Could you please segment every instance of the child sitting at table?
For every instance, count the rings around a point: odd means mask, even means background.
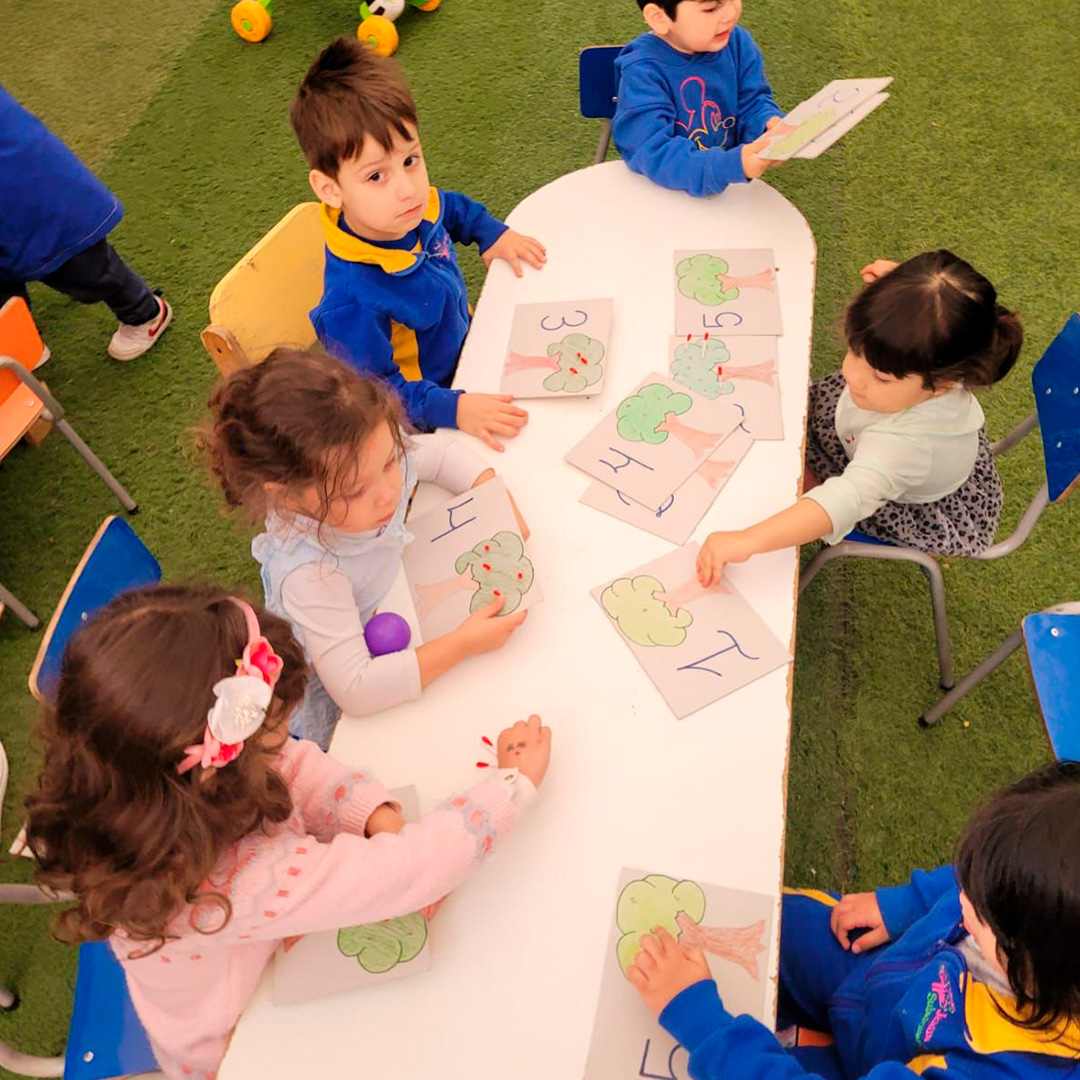
[[[324,49],[311,66],[297,92],[291,111],[292,127],[310,167],[309,182],[321,203],[326,246],[324,293],[311,318],[319,339],[330,352],[361,370],[383,377],[401,395],[412,423],[421,430],[456,426],[502,451],[498,437],[515,437],[528,415],[506,396],[449,390],[471,318],[465,284],[452,243],[476,243],[486,264],[505,258],[520,277],[522,260],[539,269],[547,259],[541,243],[514,231],[467,197],[431,187],[420,143],[415,102],[396,63],[369,50],[355,39],[339,38]]]
[[[867,285],[846,310],[845,327],[848,349],[841,370],[811,384],[805,484],[809,489],[795,505],[746,530],[710,534],[697,559],[702,584],[718,583],[725,563],[743,561],[753,555],[820,539],[836,544],[855,528],[877,539],[941,555],[969,556],[985,550],[993,541],[1003,503],[1002,487],[983,427],[985,414],[971,389],[995,384],[1013,368],[1024,338],[1019,317],[998,304],[996,290],[985,277],[951,252],[942,250],[916,256],[901,264],[879,259],[861,271]]]
[[[729,185],[761,177],[768,167],[780,164],[759,157],[768,142],[765,132],[778,124],[783,112],[773,99],[759,50],[749,32],[736,25],[742,13],[742,0],[637,0],[649,30],[628,44],[617,58],[618,90],[612,133],[616,145],[629,168],[666,187],[701,196],[720,193]]]
[[[285,621],[214,587],[158,586],[121,595],[73,636],[68,646],[53,708],[47,709],[42,727],[43,765],[37,788],[27,799],[27,836],[42,887],[74,893],[75,902],[56,918],[56,935],[67,942],[107,941],[124,968],[129,992],[161,1067],[170,1080],[214,1077],[234,1027],[276,948],[289,937],[421,912],[426,915],[502,842],[544,778],[550,753],[550,731],[535,716],[502,732],[497,743],[498,772],[406,827],[397,805],[377,781],[286,735],[288,715],[303,697],[306,668],[303,653]]]
[[[527,616],[525,610],[500,617],[503,597],[471,614],[456,630],[412,648],[372,658],[363,630],[394,581],[403,548],[411,539],[404,522],[417,481],[431,481],[457,494],[495,477],[495,471],[448,432],[408,436],[400,398],[379,379],[362,375],[335,358],[278,348],[260,365],[238,371],[218,385],[210,398],[211,428],[202,436],[203,448],[230,504],[265,522],[265,531],[254,539],[251,550],[261,566],[267,607],[290,622],[313,668],[304,699],[292,714],[291,732],[327,749],[341,710],[362,715],[418,698],[424,687],[464,659],[502,647]]]
[[[1051,1080],[1076,1074],[1080,1057],[1080,859],[1080,763],[1060,761],[995,794],[970,820],[957,847],[956,866],[913,873],[911,884],[840,897],[815,891],[785,893],[782,906],[778,1027],[791,1052],[759,1021],[726,1012],[702,952],[679,944],[664,929],[646,936],[628,977],[665,1029],[689,1051],[689,1074],[697,1080],[856,1080],[959,1080]]]

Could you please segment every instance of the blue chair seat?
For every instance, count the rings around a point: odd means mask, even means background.
[[[1053,613],[1036,613],[1023,618],[1022,625],[1025,645],[1040,707],[1053,750],[1059,760],[1080,760],[1080,693],[1080,615]]]
[[[123,970],[105,942],[90,942],[80,946],[78,970],[73,1009],[65,1057],[64,1080],[102,1080],[154,1071],[158,1066],[144,1028],[139,1020],[129,995]]]
[[[843,538],[845,542],[854,542],[882,546],[895,546],[888,541],[865,534],[856,529],[851,531]]]

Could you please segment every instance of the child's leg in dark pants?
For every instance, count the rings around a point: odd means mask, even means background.
[[[82,303],[105,302],[121,322],[136,327],[157,317],[160,309],[158,299],[139,275],[128,266],[104,238],[61,265],[58,269],[42,279],[45,284]]]
[[[805,891],[785,890],[782,901],[778,1030],[794,1026],[829,1035],[828,1004],[837,988],[856,968],[870,960],[870,955],[855,955],[843,949],[831,931],[829,921],[838,896],[810,890]],[[807,1068],[823,1076],[844,1078],[834,1048],[810,1046],[792,1051]]]

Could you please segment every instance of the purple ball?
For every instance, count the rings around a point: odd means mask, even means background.
[[[390,612],[383,612],[372,617],[364,628],[365,641],[372,656],[379,656],[401,651],[408,647],[411,639],[410,627],[406,620],[398,614]]]

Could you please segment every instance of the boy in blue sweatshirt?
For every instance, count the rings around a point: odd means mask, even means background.
[[[629,43],[617,58],[618,96],[612,131],[616,145],[629,168],[666,187],[700,196],[721,193],[728,185],[760,177],[772,163],[759,156],[767,144],[765,132],[777,124],[783,113],[771,95],[760,52],[749,33],[736,25],[742,13],[742,0],[637,0],[650,30]]]
[[[908,885],[840,897],[814,891],[788,893],[783,897],[780,956],[779,1026],[793,1025],[790,1051],[761,1022],[726,1012],[701,951],[679,944],[662,928],[645,937],[628,977],[665,1029],[689,1052],[689,1071],[694,1080],[915,1080],[1060,1080],[1080,1075],[1080,783],[1080,762],[1055,763],[1000,791],[971,818],[957,847],[955,865],[929,873],[916,871]]]
[[[416,106],[397,64],[363,47],[356,39],[338,38],[316,58],[298,90],[290,112],[294,131],[310,167],[309,181],[321,203],[326,246],[324,293],[311,318],[319,339],[329,352],[364,372],[380,376],[400,393],[411,421],[422,430],[456,426],[502,451],[498,437],[515,436],[528,418],[507,396],[449,390],[471,318],[465,284],[452,243],[477,243],[486,264],[503,257],[520,277],[522,260],[539,270],[547,256],[540,242],[515,232],[467,197],[430,186],[418,136]]]

